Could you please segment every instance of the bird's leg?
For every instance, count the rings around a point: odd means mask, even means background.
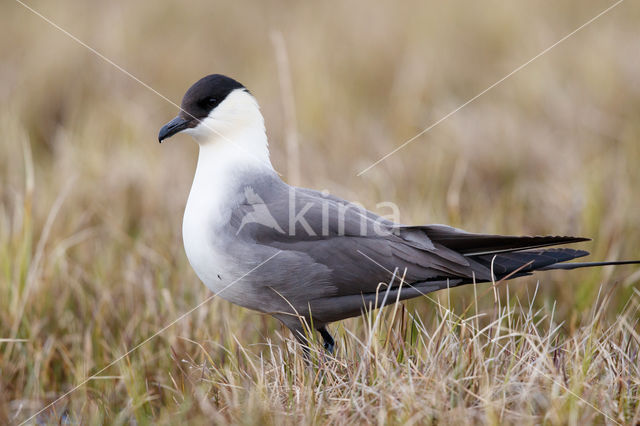
[[[334,349],[335,345],[335,342],[333,338],[326,328],[324,326],[318,329],[318,330],[322,337],[324,342],[323,346],[329,353],[333,354]]]

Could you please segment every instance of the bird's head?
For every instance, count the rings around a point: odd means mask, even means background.
[[[198,143],[203,144],[220,140],[233,140],[241,132],[264,132],[264,122],[256,100],[242,84],[235,80],[219,74],[212,74],[201,79],[191,86],[184,95],[181,105],[181,110],[178,116],[161,128],[158,137],[159,142],[181,132],[192,135]]]

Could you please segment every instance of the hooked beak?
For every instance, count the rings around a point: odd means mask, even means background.
[[[188,128],[192,127],[192,120],[185,119],[180,116],[177,116],[161,128],[158,135],[158,140],[160,143],[164,140]]]

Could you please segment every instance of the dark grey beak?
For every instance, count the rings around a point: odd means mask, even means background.
[[[190,127],[191,121],[178,116],[173,119],[168,123],[161,128],[158,135],[158,140],[160,143],[164,140]]]

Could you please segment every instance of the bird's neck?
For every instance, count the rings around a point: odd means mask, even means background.
[[[230,219],[233,208],[241,201],[239,197],[242,193],[239,189],[246,185],[252,185],[251,176],[262,175],[266,173],[275,173],[270,163],[266,146],[254,148],[247,154],[246,145],[239,146],[242,141],[234,138],[235,143],[226,142],[212,143],[200,143],[198,160],[194,178],[185,209],[183,221],[183,239],[189,258],[197,257],[198,247],[208,247],[213,243],[205,238],[213,233],[218,235]],[[256,145],[255,135],[244,135]]]
[[[197,166],[188,202],[186,215],[197,211],[210,217],[218,217],[221,221],[225,220],[231,206],[238,202],[237,197],[240,192],[238,188],[253,184],[251,180],[257,177],[275,173],[270,161],[266,135],[262,126],[249,126],[240,131],[230,133],[223,140],[221,135],[206,141],[200,140]]]
[[[233,172],[233,170],[257,170],[274,171],[270,159],[266,134],[263,126],[252,126],[224,134],[216,134],[204,141],[199,141],[199,152],[197,168],[197,172],[202,172],[215,174]]]

